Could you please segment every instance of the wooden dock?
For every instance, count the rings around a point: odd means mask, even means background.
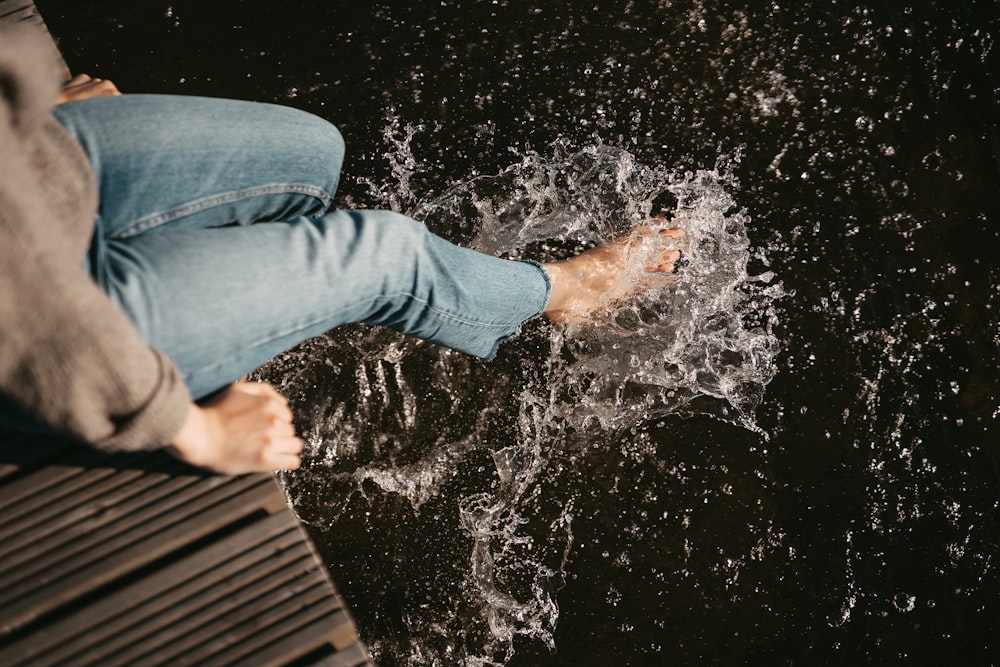
[[[0,448],[0,665],[62,666],[67,665],[305,665],[354,667],[371,664],[348,612],[271,474],[236,477],[211,476],[189,467],[161,452],[109,455],[70,443],[4,436]]]

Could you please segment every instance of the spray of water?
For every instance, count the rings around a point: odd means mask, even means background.
[[[531,152],[498,176],[479,178],[453,186],[446,194],[416,207],[415,216],[449,228],[472,229],[471,246],[489,254],[555,259],[590,244],[611,239],[657,215],[667,214],[684,231],[683,266],[673,280],[667,281],[625,308],[618,308],[602,326],[578,325],[554,332],[556,352],[566,357],[558,378],[572,396],[557,413],[580,427],[596,420],[602,430],[617,429],[641,419],[672,412],[698,395],[721,399],[720,414],[755,430],[752,413],[773,373],[772,362],[778,349],[772,331],[775,315],[772,305],[783,293],[768,270],[752,276],[748,268],[751,258],[746,215],[739,211],[731,192],[738,184],[716,170],[675,174],[665,169],[640,165],[628,151],[598,144],[573,153],[555,145],[551,159]]]
[[[553,633],[559,617],[558,597],[573,547],[573,490],[552,487],[550,473],[616,441],[616,434],[641,422],[680,412],[702,411],[757,431],[752,416],[775,369],[774,303],[782,294],[761,253],[752,253],[747,231],[749,221],[732,196],[739,186],[722,169],[682,173],[639,164],[629,151],[601,144],[572,151],[558,144],[545,155],[528,151],[502,173],[458,182],[441,195],[418,202],[408,190],[408,178],[400,178],[392,202],[416,201],[408,212],[435,231],[484,252],[513,258],[560,259],[620,234],[661,214],[684,230],[682,266],[676,275],[629,304],[616,306],[601,325],[552,326],[540,323],[501,354],[502,372],[484,382],[487,365],[382,331],[352,329],[314,342],[277,360],[263,372],[312,417],[304,429],[310,442],[304,471],[285,477],[289,493],[303,520],[328,527],[363,502],[379,511],[374,494],[405,499],[415,516],[425,510],[453,527],[453,539],[439,549],[453,564],[455,598],[437,616],[407,615],[408,646],[397,646],[394,639],[370,638],[374,652],[408,664],[499,664],[512,657],[516,638],[532,638],[554,649]],[[416,168],[408,143],[417,130],[392,128],[394,166]],[[470,466],[488,451],[491,465]],[[751,263],[766,269],[751,276]]]

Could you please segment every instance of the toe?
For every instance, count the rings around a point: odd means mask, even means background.
[[[673,273],[675,265],[680,258],[680,251],[676,250],[668,250],[659,254],[659,257],[653,262],[646,266],[647,272],[662,273]]]

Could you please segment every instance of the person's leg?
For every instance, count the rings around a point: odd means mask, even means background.
[[[516,334],[524,322],[540,314],[548,301],[549,283],[543,267],[531,263],[507,261],[455,246],[429,233],[424,225],[398,214],[384,211],[338,211],[315,219],[300,216],[286,223],[179,230],[109,241],[108,247],[111,264],[109,294],[130,316],[146,339],[179,365],[194,396],[203,396],[233,381],[293,345],[345,323],[362,322],[377,325],[489,359],[500,342]]]
[[[295,109],[269,104],[184,96],[130,95],[86,100],[57,107],[53,115],[77,138],[89,157],[99,185],[99,212],[96,237],[89,258],[90,269],[100,284],[106,285],[104,252],[107,241],[184,228],[196,228],[286,220],[299,215],[319,216],[328,207],[337,187],[344,149],[342,138],[333,125],[313,115]]]
[[[195,396],[212,392],[300,341],[349,321],[377,324],[482,357],[491,358],[497,345],[546,308],[550,319],[589,321],[593,313],[641,288],[645,280],[632,280],[643,272],[671,272],[678,252],[663,240],[676,239],[678,230],[643,233],[548,267],[501,260],[456,247],[430,234],[423,225],[394,213],[373,211],[340,212],[321,216],[336,188],[344,145],[334,126],[306,113],[272,105],[188,97],[127,96],[87,101],[58,108],[57,115],[88,151],[101,187],[101,206],[92,272],[150,343],[166,352],[182,369]]]
[[[423,225],[387,211],[342,212],[321,216],[334,192],[343,154],[343,140],[329,123],[303,112],[270,105],[186,97],[127,96],[60,106],[56,116],[85,146],[100,184],[101,208],[90,268],[100,284],[130,317],[147,340],[178,363],[196,397],[212,392],[294,344],[344,323],[364,320],[484,357],[544,307],[549,292],[547,275],[541,267],[496,259],[454,246],[429,234]]]

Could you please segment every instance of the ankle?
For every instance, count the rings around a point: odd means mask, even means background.
[[[553,262],[541,264],[549,277],[550,287],[550,292],[548,301],[542,312],[543,316],[552,321],[560,321],[560,314],[564,312],[569,300],[569,290],[566,285],[566,275],[565,268],[561,266],[562,262]]]

